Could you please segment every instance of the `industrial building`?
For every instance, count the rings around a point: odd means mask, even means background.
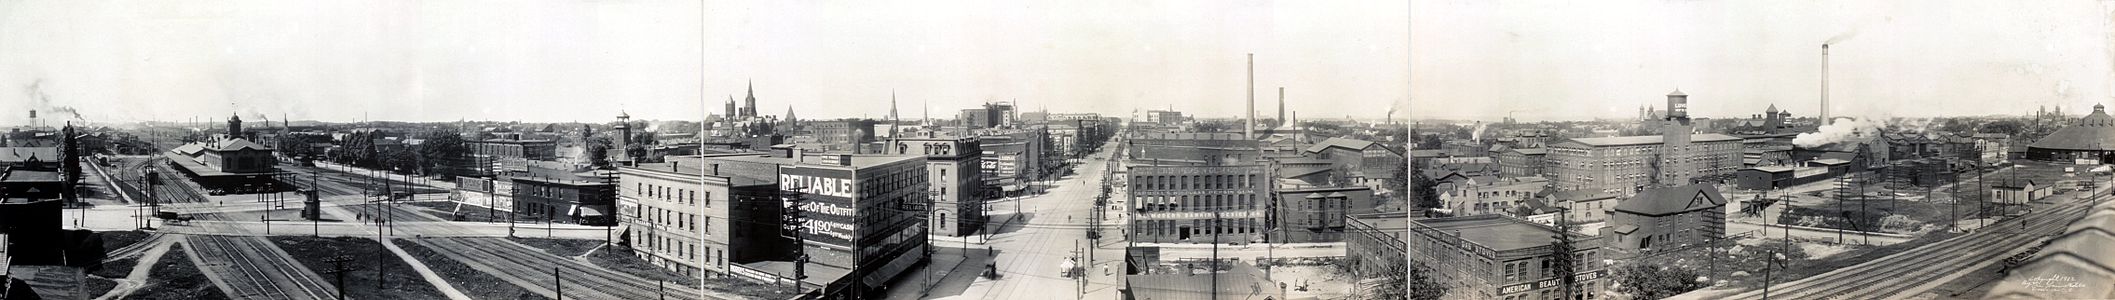
[[[1260,241],[1268,227],[1269,190],[1270,178],[1265,173],[1265,167],[1260,165],[1208,166],[1134,166],[1127,168],[1128,200],[1132,241],[1159,243],[1227,243]]]
[[[1610,218],[1601,236],[1606,239],[1609,253],[1627,256],[1635,256],[1683,249],[1715,241],[1725,237],[1726,231],[1724,206],[1728,203],[1713,184],[1691,184],[1677,187],[1650,188],[1622,202],[1608,211]]]
[[[1736,171],[1744,166],[1742,138],[1720,134],[1693,134],[1687,110],[1687,95],[1678,90],[1666,96],[1669,108],[1662,120],[1663,135],[1654,136],[1633,136],[1598,138],[1581,138],[1550,144],[1548,162],[1556,188],[1563,190],[1591,190],[1625,194],[1635,193],[1647,186],[1657,184],[1677,185],[1701,182],[1713,182],[1732,179]]]
[[[1407,236],[1409,258],[1430,269],[1429,274],[1434,281],[1450,288],[1442,298],[1453,299],[1571,299],[1563,294],[1557,276],[1550,271],[1552,244],[1556,242],[1557,229],[1503,214],[1409,220],[1410,226]],[[1600,295],[1611,280],[1600,262],[1605,257],[1601,238],[1574,233],[1566,233],[1572,236],[1577,266],[1573,266],[1577,285],[1571,292],[1575,295]]]
[[[2115,161],[2115,118],[2106,113],[2103,105],[2095,104],[2093,112],[2071,125],[2058,130],[2043,137],[2027,147],[2026,158],[2035,160],[2097,164]]]

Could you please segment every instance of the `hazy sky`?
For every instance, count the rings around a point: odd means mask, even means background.
[[[1032,3],[854,1],[733,3],[688,1],[0,1],[0,111],[0,124],[21,124],[28,109],[78,108],[87,119],[101,121],[224,119],[233,109],[246,118],[352,120],[365,114],[377,120],[451,120],[602,121],[622,110],[643,119],[697,119],[705,105],[718,114],[728,97],[740,98],[745,84],[753,79],[762,114],[782,115],[790,104],[803,117],[885,116],[891,89],[897,94],[904,119],[917,118],[928,102],[934,117],[952,117],[958,110],[989,100],[1018,100],[1025,108],[1128,114],[1132,108],[1173,108],[1215,116],[1240,115],[1245,53],[1256,53],[1258,108],[1275,114],[1276,87],[1283,86],[1303,118],[1380,117],[1389,107],[1405,105],[1409,98],[1409,5],[1400,1],[1335,2],[1207,1],[1134,3],[1130,1],[1039,1]]]
[[[1840,38],[1831,48],[1831,114],[1839,116],[1932,116],[2031,112],[2039,105],[2061,105],[2074,116],[2088,111],[2095,102],[2115,105],[2110,16],[2115,1],[1916,1],[1503,1],[1416,1],[1412,6],[1412,116],[1501,118],[1511,111],[1519,118],[1534,120],[1635,116],[1639,105],[1664,106],[1665,95],[1678,88],[1690,95],[1691,115],[1740,118],[1761,113],[1770,103],[1807,118],[1818,114],[1822,62],[1819,44]]]

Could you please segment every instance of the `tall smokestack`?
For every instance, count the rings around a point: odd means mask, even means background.
[[[1244,128],[1245,138],[1255,139],[1255,135],[1253,131],[1255,126],[1255,115],[1253,83],[1253,55],[1251,52],[1248,56],[1248,83],[1247,114],[1247,122]]]
[[[1277,117],[1277,121],[1280,125],[1279,127],[1285,127],[1284,124],[1288,124],[1285,107],[1285,87],[1279,87],[1279,97]]]
[[[1819,112],[1820,122],[1821,126],[1829,125],[1829,87],[1828,70],[1829,60],[1828,53],[1829,45],[1825,43],[1821,45],[1823,60],[1821,79],[1821,107]]]

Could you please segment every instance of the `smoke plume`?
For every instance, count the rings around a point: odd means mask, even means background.
[[[1857,137],[1861,134],[1870,135],[1878,134],[1884,124],[1869,118],[1835,117],[1830,124],[1819,127],[1816,132],[1798,134],[1792,142],[1797,146],[1807,148],[1817,147],[1850,140]]]

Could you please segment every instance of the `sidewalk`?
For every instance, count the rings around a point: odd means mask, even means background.
[[[961,295],[976,281],[980,279],[980,274],[984,265],[990,262],[991,258],[982,249],[972,250],[950,247],[935,247],[931,264],[921,268],[909,270],[888,290],[885,299],[931,299],[935,297],[947,297]],[[933,282],[929,287],[926,282],[929,278]]]
[[[435,188],[447,190],[452,190],[456,188],[456,184],[452,182],[437,180],[423,176],[409,175],[396,175],[374,176],[369,174],[386,174],[386,173],[369,169],[338,164],[318,160],[314,162],[317,168],[338,171],[358,176],[382,178],[409,182]],[[407,180],[412,178],[425,179],[427,180]]]

